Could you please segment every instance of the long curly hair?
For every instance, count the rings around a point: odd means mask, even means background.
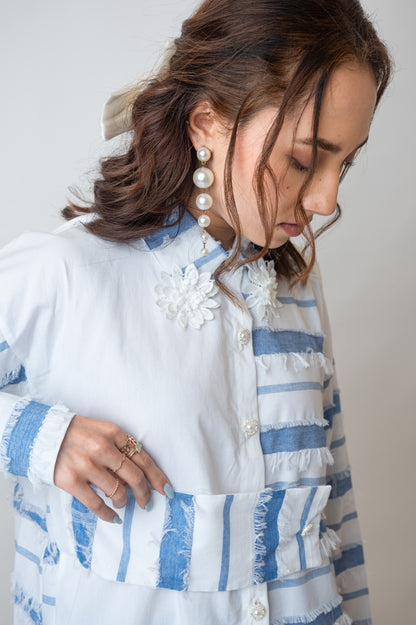
[[[162,74],[154,76],[137,95],[132,106],[132,130],[121,154],[115,153],[100,160],[99,176],[93,186],[94,200],[89,203],[77,192],[73,193],[82,203],[69,202],[60,212],[67,221],[85,213],[95,212],[98,217],[83,224],[94,235],[110,241],[126,242],[149,235],[165,226],[165,218],[175,205],[180,208],[177,224],[183,218],[193,190],[192,174],[199,164],[187,130],[187,123],[191,110],[201,100],[207,100],[219,116],[229,122],[231,131],[224,173],[225,205],[237,236],[236,250],[214,271],[214,279],[221,290],[235,302],[235,298],[219,278],[224,271],[263,257],[274,260],[277,275],[288,277],[291,287],[298,282],[305,283],[315,261],[315,239],[342,215],[339,203],[332,218],[313,234],[302,206],[302,199],[317,167],[317,136],[322,99],[330,74],[343,63],[351,61],[369,65],[373,70],[377,85],[377,106],[391,78],[393,60],[358,0],[211,0],[205,0],[188,20],[183,21],[181,33],[174,41],[176,50]],[[313,141],[312,164],[299,193],[295,210],[296,221],[304,226],[305,246],[301,252],[290,240],[278,248],[269,248],[278,207],[278,183],[269,165],[270,156],[286,116],[306,101],[313,101]],[[241,230],[232,185],[233,159],[238,131],[265,107],[279,102],[278,112],[264,143],[254,178],[259,213],[266,235],[266,245],[253,247],[256,253],[244,261],[237,261],[241,243]],[[271,177],[277,195],[271,210],[265,190],[265,176]],[[347,163],[339,175],[343,180],[348,168]]]

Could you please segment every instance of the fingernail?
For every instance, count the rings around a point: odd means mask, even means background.
[[[146,504],[145,509],[148,513],[149,512],[152,510],[153,504],[152,500],[148,500],[150,501]]]
[[[169,483],[166,483],[164,487],[164,491],[169,498],[172,499],[176,496],[172,487]]]
[[[113,523],[118,524],[118,525],[122,524],[122,519],[117,515],[115,515],[113,519]]]

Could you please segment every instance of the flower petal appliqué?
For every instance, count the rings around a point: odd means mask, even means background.
[[[206,320],[212,320],[214,316],[210,309],[219,307],[220,303],[212,298],[217,294],[218,288],[209,272],[200,273],[193,263],[185,268],[185,274],[177,264],[173,268],[171,276],[163,271],[161,275],[162,281],[154,287],[159,297],[156,302],[168,319],[177,319],[178,324],[184,329],[188,326],[199,330]]]
[[[248,276],[250,283],[243,289],[243,293],[250,295],[246,298],[246,304],[248,308],[258,307],[258,312],[261,320],[264,320],[271,325],[273,317],[280,317],[278,310],[282,306],[277,297],[277,290],[278,282],[273,260],[267,261],[262,258],[250,264],[248,270]]]

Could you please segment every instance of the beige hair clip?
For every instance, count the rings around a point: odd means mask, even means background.
[[[133,103],[139,92],[145,89],[150,80],[157,76],[162,78],[164,74],[168,70],[170,61],[176,51],[176,47],[173,40],[169,39],[166,43],[161,57],[154,70],[120,88],[119,90],[113,92],[105,103],[103,107],[101,118],[101,128],[103,139],[108,140],[132,129],[132,125],[131,112]]]

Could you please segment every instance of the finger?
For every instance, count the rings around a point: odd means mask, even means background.
[[[120,470],[117,473],[130,487],[138,504],[141,508],[145,509],[151,498],[150,490],[143,471],[134,463],[131,460],[127,459]]]
[[[165,473],[161,470],[147,451],[142,448],[140,452],[136,453],[132,456],[131,461],[139,467],[143,472],[146,478],[153,488],[163,495],[171,498],[174,493],[173,489]]]
[[[107,497],[111,498],[114,507],[119,508],[124,507],[127,503],[127,491],[123,480],[106,469],[99,467],[93,467],[88,476],[89,481],[102,490]]]
[[[102,498],[88,485],[85,483],[81,483],[78,487],[75,492],[71,493],[92,512],[98,517],[104,521],[121,524],[122,522],[119,516],[110,507],[106,505]]]

